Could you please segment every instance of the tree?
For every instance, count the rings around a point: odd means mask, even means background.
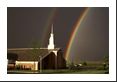
[[[72,61],[73,62],[69,62],[69,66],[68,66],[70,70],[74,69],[74,62]]]
[[[68,59],[66,62],[66,67],[69,67],[71,63]]]
[[[85,60],[82,64],[82,65],[87,66],[87,62]]]
[[[37,58],[37,54],[39,54],[40,47],[39,42],[33,41],[31,44],[31,48],[33,49],[29,50],[29,54],[31,54],[32,59],[33,57],[34,63],[34,71],[35,69],[35,63]]]
[[[103,59],[104,63],[103,64],[104,70],[109,70],[109,56],[106,55],[106,57],[105,55]]]
[[[109,63],[109,56],[105,55],[107,56],[103,56],[105,57],[103,58],[105,63]]]

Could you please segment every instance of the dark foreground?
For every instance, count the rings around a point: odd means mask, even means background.
[[[40,71],[41,70],[36,71],[30,70],[15,70],[17,69],[13,70],[7,70],[7,74],[109,74],[109,66],[108,64],[105,68],[105,65],[97,64],[87,64],[89,65],[77,66],[69,66],[69,68],[63,69],[58,69],[54,70],[56,69],[52,70],[54,69],[48,70],[42,70]]]
[[[87,70],[70,70],[66,69],[63,69],[59,70],[42,70],[42,72],[38,71],[40,70],[36,71],[24,70],[10,70],[6,73],[11,74],[108,74],[110,73],[106,70],[93,70],[95,69],[89,70],[91,69]]]

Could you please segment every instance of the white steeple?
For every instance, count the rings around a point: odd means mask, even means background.
[[[52,24],[50,37],[49,40],[48,50],[49,49],[54,49],[54,39],[53,28],[53,24]]]

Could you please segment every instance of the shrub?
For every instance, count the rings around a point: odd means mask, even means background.
[[[83,62],[82,65],[87,66],[87,62]]]

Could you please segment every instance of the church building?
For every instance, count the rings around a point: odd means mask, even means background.
[[[66,68],[66,62],[64,56],[63,58],[63,53],[61,49],[59,48],[55,48],[54,41],[53,25],[52,24],[51,31],[49,41],[48,47],[46,48],[11,48],[7,49],[7,69],[10,70],[14,69],[29,70],[33,70],[48,69],[62,69]]]

